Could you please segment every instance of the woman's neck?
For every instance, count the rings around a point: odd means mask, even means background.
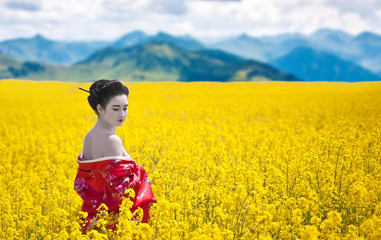
[[[101,118],[99,116],[98,119],[94,127],[96,129],[98,129],[102,131],[106,131],[108,133],[112,135],[115,135],[116,129],[116,127],[114,126],[112,126]]]

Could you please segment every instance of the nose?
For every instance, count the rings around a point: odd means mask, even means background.
[[[127,114],[127,109],[126,111],[122,110],[121,111],[121,117],[123,117],[124,118]]]

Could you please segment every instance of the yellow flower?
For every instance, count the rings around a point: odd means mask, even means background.
[[[380,131],[381,99],[379,95],[381,82],[342,83],[239,82],[229,83],[197,82],[125,83],[131,90],[129,114],[124,125],[117,130],[129,155],[147,171],[157,203],[151,206],[149,223],[141,223],[142,209],[130,212],[136,194],[132,188],[126,189],[119,213],[109,212],[106,205],[100,205],[98,217],[92,220],[93,228],[83,235],[81,229],[88,214],[81,211],[82,200],[73,187],[77,169],[76,158],[82,150],[85,135],[98,119],[86,102],[87,95],[77,87],[88,88],[91,83],[40,82],[12,80],[0,80],[0,106],[2,110],[0,121],[0,153],[1,157],[0,176],[0,239],[245,239],[380,239],[381,195]]]
[[[319,235],[319,232],[316,226],[307,225],[303,231],[302,230],[301,236],[301,240],[317,240]]]

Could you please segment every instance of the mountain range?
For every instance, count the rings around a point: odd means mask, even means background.
[[[356,82],[360,80],[367,81],[374,81],[381,80],[381,77],[374,74],[358,65],[357,65],[352,62],[344,60],[331,53],[307,47],[297,47],[289,53],[270,62],[274,66],[284,71],[293,73],[298,77],[307,81],[335,81]]]
[[[141,31],[133,31],[114,41],[65,42],[49,40],[40,35],[29,38],[21,38],[0,42],[0,78],[23,78],[40,80],[89,81],[101,78],[117,78],[122,80],[135,81],[245,81],[264,79],[290,81],[374,81],[381,80],[381,36],[373,33],[367,32],[354,36],[341,31],[326,29],[322,29],[308,36],[300,34],[283,34],[275,36],[255,37],[243,34],[237,37],[206,44],[190,36],[174,36],[161,32],[151,36]]]
[[[248,58],[254,58],[264,62],[269,62],[274,60],[289,53],[296,48],[301,47],[309,47],[318,50],[333,53],[343,60],[350,61],[376,74],[381,72],[381,36],[370,32],[364,32],[354,36],[339,30],[325,29],[321,29],[308,36],[297,33],[274,35],[276,36],[254,37],[243,34],[237,37],[227,39],[207,45],[210,48],[215,48],[236,54]]]
[[[64,64],[68,65],[83,59],[91,54],[95,51],[105,47],[109,45],[109,42],[101,41],[73,42],[59,42],[47,39],[38,34],[31,38],[19,38],[0,42],[0,54],[6,55],[18,60],[25,61],[36,61],[46,63]]]
[[[84,60],[76,63],[71,66],[64,66],[33,62],[27,61],[22,63],[14,60],[9,57],[0,58],[0,66],[8,61],[9,67],[0,71],[0,77],[5,78],[13,76],[19,78],[25,78],[35,80],[43,80],[82,81],[92,81],[103,78],[114,79],[118,79],[124,81],[182,81],[186,82],[195,81],[219,81],[223,82],[232,81],[275,80],[290,81],[301,81],[291,74],[285,73],[266,64],[252,60],[247,60],[238,56],[218,50],[201,49],[192,51],[184,49],[166,41],[152,41],[146,43],[125,48],[117,49],[111,47],[105,48],[94,53]]]
[[[133,46],[142,44],[154,41],[161,42],[159,41],[167,42],[171,43],[179,47],[183,48],[187,50],[197,50],[205,48],[203,44],[190,36],[181,36],[175,37],[164,32],[160,32],[153,36],[148,35],[141,31],[137,30],[129,33],[123,36],[110,46],[114,47],[112,48],[120,49]]]

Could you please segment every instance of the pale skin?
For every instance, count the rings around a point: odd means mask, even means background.
[[[115,136],[116,128],[121,126],[125,120],[128,112],[128,97],[124,94],[111,97],[104,110],[100,104],[97,105],[98,117],[97,121],[95,125],[87,134],[84,141],[83,152],[83,156],[85,160],[90,160],[103,157],[114,156],[121,156],[131,158],[125,149],[124,149],[121,138],[116,135]]]

